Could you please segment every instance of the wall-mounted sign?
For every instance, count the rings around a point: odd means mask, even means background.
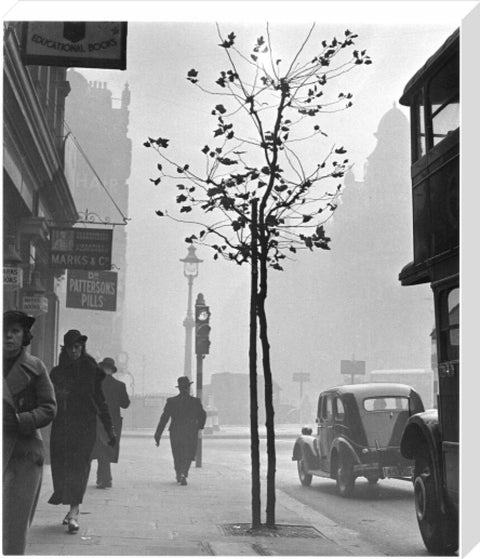
[[[48,313],[48,301],[47,297],[39,295],[23,295],[21,303],[21,307],[23,312],[36,316]]]
[[[93,21],[85,22],[37,21],[30,21],[23,24],[22,45],[22,59],[25,64],[76,67],[88,67],[125,70],[126,66],[126,48],[127,22],[101,22]]]
[[[94,271],[74,270],[68,270],[67,275],[67,284],[66,307],[71,308],[105,311],[116,311],[117,289],[117,272]]]
[[[22,268],[13,266],[3,266],[3,285],[4,289],[8,291],[12,291],[21,288],[23,283],[23,272]]]
[[[54,227],[50,229],[50,267],[60,269],[101,270],[111,270],[112,230],[104,229],[82,228],[58,228]]]

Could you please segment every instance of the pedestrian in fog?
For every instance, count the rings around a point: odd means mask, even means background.
[[[48,503],[70,505],[70,509],[63,521],[69,532],[77,532],[79,528],[78,520],[79,506],[82,502],[89,476],[91,456],[96,437],[96,419],[98,415],[108,436],[108,444],[113,447],[116,442],[115,432],[102,389],[102,384],[105,374],[94,359],[86,353],[87,336],[83,335],[77,330],[69,330],[64,336],[64,344],[61,350],[58,366],[54,367],[51,373],[51,379],[54,385],[58,408],[57,415],[52,425],[50,445],[51,457],[51,467],[54,491]]]
[[[105,430],[97,417],[97,431],[96,440],[92,456],[92,460],[97,459],[98,463],[97,468],[96,485],[99,489],[112,488],[111,463],[117,463],[119,456],[119,448],[122,426],[122,418],[120,409],[126,409],[130,404],[130,400],[124,383],[112,377],[117,371],[114,360],[107,356],[99,365],[106,375],[103,381],[102,386],[108,408],[112,419],[113,425],[117,440],[114,446],[109,446]]]
[[[6,311],[4,315],[3,328],[3,459],[3,555],[20,555],[25,554],[27,530],[33,519],[41,486],[43,466],[45,455],[42,439],[38,429],[47,425],[53,420],[56,412],[56,405],[53,387],[46,368],[41,360],[27,353],[26,348],[30,343],[32,336],[30,329],[36,319],[20,311]]]
[[[178,377],[178,384],[179,394],[174,397],[168,398],[155,433],[154,438],[157,446],[159,446],[161,436],[167,423],[171,419],[169,431],[177,483],[181,485],[187,485],[187,479],[190,465],[196,453],[199,429],[203,429],[206,421],[206,413],[199,398],[190,396],[190,387],[192,383],[187,376]]]

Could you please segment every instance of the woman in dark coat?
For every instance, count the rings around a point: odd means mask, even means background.
[[[50,444],[51,458],[51,467],[54,491],[48,502],[52,504],[70,504],[70,510],[63,522],[68,528],[68,532],[77,532],[79,528],[78,522],[79,506],[82,503],[88,480],[90,468],[90,459],[96,436],[96,419],[98,415],[107,433],[110,445],[114,446],[117,441],[101,385],[105,374],[91,356],[86,353],[85,346],[87,338],[77,330],[69,330],[64,337],[64,345],[60,354],[59,365],[53,368],[51,377],[55,390],[58,407],[57,415],[52,424]]]
[[[23,555],[25,551],[27,531],[35,512],[41,486],[43,466],[45,455],[42,439],[38,429],[49,424],[55,416],[56,406],[53,388],[46,368],[41,360],[29,354],[25,348],[29,345],[32,338],[30,329],[36,319],[20,311],[8,311],[4,313],[3,352],[3,522],[3,555]]]

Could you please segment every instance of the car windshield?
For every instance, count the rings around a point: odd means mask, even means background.
[[[377,397],[372,397],[364,399],[363,404],[365,410],[369,412],[386,411],[404,411],[409,409],[409,399],[406,397],[379,396]]]

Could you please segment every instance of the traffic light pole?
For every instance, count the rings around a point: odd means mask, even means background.
[[[197,374],[197,396],[202,403],[203,389],[203,360],[204,356],[200,354],[196,354]],[[196,460],[195,464],[197,468],[202,467],[202,430],[199,430],[198,433],[197,450],[196,455]]]

